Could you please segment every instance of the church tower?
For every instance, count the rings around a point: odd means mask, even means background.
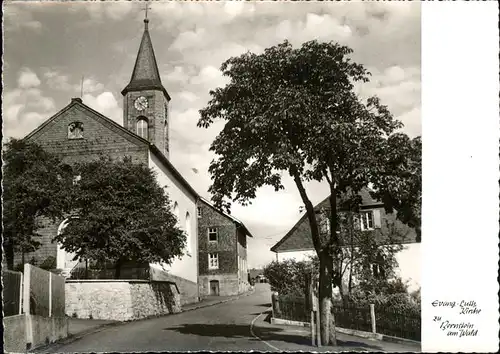
[[[144,19],[145,27],[130,82],[121,92],[124,97],[124,105],[123,126],[127,129],[146,139],[153,144],[169,158],[169,105],[170,97],[166,90],[162,84],[148,28],[149,19]]]

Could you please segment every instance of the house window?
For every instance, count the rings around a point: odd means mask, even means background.
[[[384,267],[380,264],[372,264],[372,273],[375,278],[380,279],[386,279]]]
[[[73,122],[68,125],[68,139],[83,139],[83,134],[84,130],[82,122]]]
[[[208,235],[209,241],[214,242],[216,242],[218,239],[218,232],[217,228],[208,228]]]
[[[139,136],[145,139],[148,139],[148,124],[146,119],[144,118],[140,118],[137,120],[136,127],[136,131]]]
[[[208,260],[209,264],[209,269],[213,270],[219,268],[218,254],[216,253],[210,253],[209,256]]]
[[[373,230],[374,228],[374,222],[373,211],[369,211],[365,212],[362,212],[361,215],[361,230]]]
[[[197,210],[197,214],[198,218],[201,218],[202,216],[202,211],[201,207],[198,207]]]

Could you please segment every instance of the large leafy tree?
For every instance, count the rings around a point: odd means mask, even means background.
[[[158,185],[153,172],[146,165],[133,163],[129,157],[119,161],[102,158],[94,161],[77,164],[73,167],[74,173],[81,176],[73,188],[72,207],[72,219],[55,240],[61,243],[64,249],[75,254],[75,259],[84,259],[100,263],[115,263],[115,277],[119,278],[122,265],[127,262],[147,263],[162,262],[170,264],[176,256],[182,256],[187,235],[177,226],[177,220],[170,209],[170,200],[165,190]]]
[[[295,50],[288,41],[269,48],[261,54],[248,53],[229,59],[221,65],[222,73],[231,80],[225,87],[210,91],[212,97],[207,106],[200,111],[199,127],[207,127],[217,119],[227,120],[225,126],[209,148],[219,156],[209,167],[213,182],[210,188],[216,205],[229,211],[231,201],[245,204],[255,197],[257,188],[267,184],[278,190],[283,189],[282,172],[287,172],[295,183],[304,204],[311,230],[312,241],[320,262],[319,288],[321,337],[323,344],[335,344],[335,333],[331,319],[332,281],[341,279],[333,264],[340,250],[340,242],[337,235],[337,197],[350,187],[355,192],[368,184],[375,153],[386,136],[401,126],[375,96],[364,102],[354,93],[354,83],[368,81],[368,73],[363,66],[350,60],[351,48],[334,43],[307,42]],[[331,221],[330,232],[320,234],[316,214],[305,187],[305,182],[312,179],[329,183],[331,195],[329,216]]]
[[[24,257],[25,253],[32,252],[39,248],[40,244],[37,231],[43,226],[43,217],[53,221],[61,217],[69,210],[70,199],[67,187],[71,185],[72,177],[70,171],[56,156],[44,150],[40,145],[23,140],[11,139],[4,145],[3,156],[4,165],[3,172],[3,243],[8,269],[14,269],[14,254],[19,251]]]

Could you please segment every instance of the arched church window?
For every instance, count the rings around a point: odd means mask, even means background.
[[[175,202],[173,208],[173,212],[176,218],[178,223],[180,222],[179,207],[177,202]]]
[[[83,124],[84,123],[76,121],[71,123],[68,126],[68,139],[81,139],[85,136],[83,136],[84,131]]]
[[[79,260],[74,260],[75,254],[71,252],[65,250],[60,243],[57,244],[56,263],[56,268],[61,269],[68,271],[74,267]],[[57,235],[60,235],[72,220],[78,219],[78,217],[71,217],[62,221],[59,225],[57,231]],[[69,276],[69,273],[65,272],[62,276]]]
[[[186,212],[185,223],[185,229],[187,237],[187,243],[186,247],[188,252],[192,251],[191,250],[191,218],[189,212]]]
[[[145,139],[148,139],[148,123],[146,119],[147,118],[141,117],[139,118],[138,119],[136,125],[136,131],[139,136]]]

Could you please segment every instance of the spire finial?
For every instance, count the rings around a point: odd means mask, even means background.
[[[146,29],[148,28],[149,18],[148,20],[148,15],[149,5],[150,7],[148,0],[145,0],[145,8],[141,10],[144,10],[145,12],[145,17],[144,21]]]

